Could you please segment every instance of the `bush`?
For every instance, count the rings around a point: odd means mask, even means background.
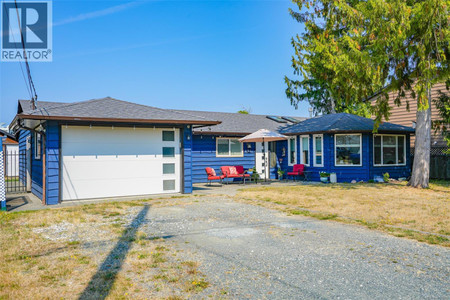
[[[388,182],[390,177],[389,172],[388,174],[387,172],[383,174],[383,178],[384,182]]]

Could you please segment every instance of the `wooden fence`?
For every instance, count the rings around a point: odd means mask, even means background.
[[[430,179],[437,179],[450,180],[450,154],[448,153],[449,147],[431,147],[430,164]],[[413,163],[414,157],[414,149],[415,148],[411,147],[411,168]]]

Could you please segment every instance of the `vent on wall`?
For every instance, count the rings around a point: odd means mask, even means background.
[[[279,117],[275,116],[267,116],[267,118],[276,122],[281,123],[287,123],[287,121]]]

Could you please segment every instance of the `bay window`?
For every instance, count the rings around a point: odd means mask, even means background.
[[[313,165],[317,167],[323,167],[323,135],[313,135]]]
[[[242,157],[243,155],[243,143],[239,142],[240,141],[236,138],[217,138],[216,141],[216,156],[219,157]]]
[[[374,163],[375,166],[398,165],[405,165],[406,163],[405,151],[406,147],[406,139],[404,135],[374,135],[373,139]]]
[[[362,166],[362,138],[361,134],[335,134],[335,166]]]

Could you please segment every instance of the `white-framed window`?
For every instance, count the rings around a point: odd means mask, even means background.
[[[300,163],[306,165],[304,166],[308,166],[310,165],[309,160],[310,159],[309,156],[310,147],[309,140],[309,135],[303,135],[301,136],[300,137]]]
[[[295,164],[296,164],[297,148],[296,137],[290,137],[288,140],[288,165],[291,166]]]
[[[34,157],[36,160],[40,160],[41,159],[42,143],[42,137],[40,133],[34,132]]]
[[[362,134],[335,134],[335,166],[362,166]]]
[[[374,135],[373,138],[373,160],[374,158],[373,165],[376,166],[388,166],[390,165],[395,166],[406,165],[406,135],[398,135],[382,134],[380,135]]]
[[[216,157],[242,157],[243,155],[243,143],[239,142],[238,138],[216,138]]]
[[[322,167],[324,166],[324,162],[322,161],[324,160],[323,155],[323,135],[321,134],[317,134],[319,135],[313,135],[313,165],[316,167]]]

